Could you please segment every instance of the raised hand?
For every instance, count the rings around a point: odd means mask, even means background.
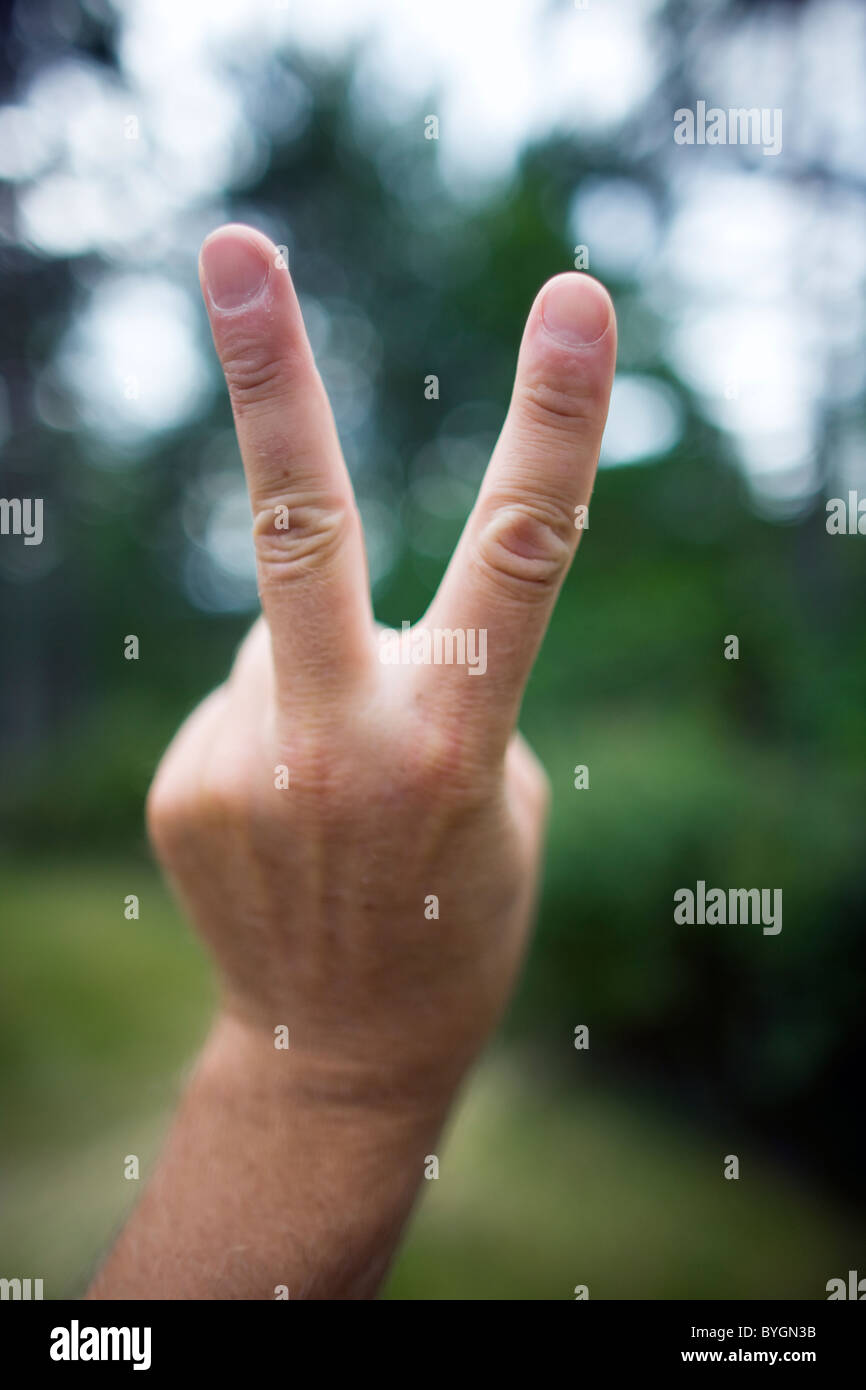
[[[439,591],[413,636],[382,634],[373,620],[359,518],[324,387],[315,365],[290,275],[274,245],[251,228],[230,225],[208,237],[201,254],[202,285],[231,400],[249,490],[263,615],[243,644],[227,682],[207,698],[176,736],[159,769],[147,805],[152,840],[193,922],[218,963],[222,1010],[153,1185],[95,1288],[98,1297],[274,1297],[275,1286],[292,1286],[292,1296],[353,1297],[375,1291],[456,1088],[507,1003],[527,941],[536,889],[548,791],[544,772],[514,728],[524,687],[581,532],[580,509],[589,503],[615,363],[615,321],[609,297],[596,281],[575,272],[556,276],[537,295],[521,343],[512,402],[477,501]],[[215,1228],[193,1213],[204,1202],[217,1214]],[[158,1269],[172,1290],[149,1292]],[[196,1248],[192,1264],[181,1256],[182,1241]]]

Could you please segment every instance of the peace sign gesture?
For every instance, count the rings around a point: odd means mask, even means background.
[[[229,225],[206,239],[199,267],[213,334],[228,386],[251,503],[263,620],[254,625],[227,680],[187,721],[161,763],[147,807],[153,842],[220,969],[223,1008],[204,1060],[194,1124],[180,1120],[146,1218],[133,1220],[135,1262],[119,1251],[102,1284],[109,1297],[136,1296],[136,1270],[184,1239],[202,1258],[177,1264],[178,1296],[256,1297],[276,1275],[268,1241],[248,1239],[256,1201],[242,1138],[256,1124],[256,1154],[273,1142],[294,1186],[293,1231],[321,1201],[321,1164],[336,1184],[333,1135],[350,1158],[354,1199],[366,1212],[332,1250],[319,1238],[313,1263],[294,1247],[299,1279],[323,1297],[353,1277],[362,1292],[375,1286],[422,1174],[424,1158],[466,1070],[505,1006],[527,939],[536,887],[547,795],[546,777],[514,729],[522,693],[577,542],[592,488],[614,369],[617,336],[610,299],[598,283],[581,273],[560,274],[543,287],[532,307],[521,344],[512,401],[474,508],[430,611],[413,632],[381,636],[373,620],[361,527],[329,404],[306,334],[291,277],[276,247],[252,228]],[[189,1211],[204,1163],[223,1226],[190,1232]],[[207,1265],[210,1244],[260,1250],[255,1266]],[[289,1111],[291,1135],[277,1135],[274,1116]],[[279,1192],[259,1218],[270,1235]],[[201,1119],[202,1089],[221,1098]],[[255,1192],[273,1180],[263,1158]],[[385,1152],[391,1177],[383,1183],[378,1165]]]
[[[278,695],[297,707],[307,701],[336,710],[344,698],[377,682],[376,649],[361,530],[330,407],[309,346],[291,279],[280,253],[264,236],[244,226],[225,227],[206,241],[201,258],[202,280],[217,349],[226,375],[252,505],[261,599],[270,630]],[[611,302],[596,281],[571,272],[546,284],[531,311],[521,349],[512,405],[472,515],[424,627],[487,633],[489,664],[484,682],[466,681],[466,671],[454,662],[437,671],[417,671],[417,695],[438,719],[454,723],[493,752],[502,750],[510,737],[522,693],[558,591],[578,541],[593,482],[615,358],[615,334]]]

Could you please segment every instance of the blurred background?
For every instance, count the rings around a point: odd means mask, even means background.
[[[722,0],[497,0],[497,4],[414,0],[24,0],[0,6],[0,495],[44,498],[43,544],[0,536],[0,804],[2,1201],[0,1275],[44,1278],[46,1298],[79,1294],[140,1186],[124,1178],[125,1155],[139,1154],[145,1175],[212,1008],[212,975],[148,857],[141,806],[156,761],[183,716],[225,673],[256,608],[248,509],[230,414],[199,296],[195,261],[202,238],[223,220],[251,221],[286,249],[365,521],[378,618],[393,625],[421,617],[461,528],[505,413],[523,320],[541,282],[579,261],[612,288],[620,323],[620,362],[590,525],[527,694],[522,725],[551,773],[555,803],[536,949],[505,1027],[468,1088],[386,1291],[395,1298],[569,1298],[584,1283],[593,1298],[824,1298],[827,1279],[866,1269],[862,1199],[866,857],[866,538],[827,534],[825,500],[865,491],[864,356],[866,269],[866,8],[855,2],[726,3]],[[784,928],[674,926],[672,893],[696,884],[783,888]],[[783,149],[674,144],[673,112],[697,104],[782,109]],[[726,635],[739,636],[739,661],[723,659]],[[740,1180],[723,1179],[728,1154],[740,1157]],[[125,919],[126,895],[139,895],[140,920]],[[123,658],[127,635],[139,636],[139,660]],[[576,765],[589,767],[589,789],[574,788]],[[589,1050],[574,1049],[577,1026],[589,1027]]]

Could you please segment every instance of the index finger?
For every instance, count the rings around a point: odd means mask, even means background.
[[[315,702],[337,696],[371,668],[372,614],[361,526],[325,388],[317,371],[289,271],[276,247],[263,234],[243,225],[229,225],[208,236],[201,251],[201,279],[215,343],[228,386],[252,508],[260,596],[271,632],[278,691],[305,694]]]

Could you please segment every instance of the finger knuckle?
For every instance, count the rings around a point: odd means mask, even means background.
[[[203,772],[195,819],[199,827],[211,833],[215,833],[223,829],[233,829],[243,826],[249,817],[252,795],[247,780],[254,787],[256,779],[252,776],[247,778],[245,769],[234,770],[218,761],[213,761]]]
[[[182,845],[188,841],[190,830],[196,820],[196,801],[187,790],[182,790],[163,763],[158,771],[147,794],[145,809],[145,817],[149,838],[160,857],[164,859],[172,858]]]
[[[350,769],[345,766],[341,748],[336,739],[331,739],[322,731],[314,732],[298,728],[282,738],[279,749],[280,764],[288,770],[293,799],[301,799],[308,808],[336,804],[345,788],[352,786],[353,779]]]
[[[226,770],[217,762],[198,768],[187,765],[175,772],[170,758],[158,770],[147,796],[145,810],[146,823],[149,837],[160,858],[171,865],[182,863],[201,844],[212,844],[222,831],[236,829],[246,818],[249,800],[242,778]]]
[[[600,409],[596,394],[579,378],[568,377],[558,378],[549,376],[542,379],[531,380],[524,385],[521,395],[522,414],[525,427],[546,437],[553,433],[566,435],[569,439],[596,431],[600,426]]]
[[[344,546],[353,525],[357,524],[353,508],[339,500],[312,500],[308,498],[295,499],[288,496],[258,507],[253,524],[253,536],[264,587],[273,582],[283,583],[328,565],[334,561]]]
[[[574,544],[574,520],[564,508],[542,501],[512,501],[495,509],[480,529],[477,545],[477,558],[483,569],[502,581],[525,590],[546,594],[560,582],[569,564]]]
[[[488,770],[482,760],[475,755],[467,735],[465,721],[441,717],[414,731],[401,759],[405,791],[428,807],[432,804],[468,808],[484,802],[489,790]]]
[[[280,394],[286,375],[285,361],[273,354],[265,353],[255,344],[242,342],[223,355],[222,364],[234,410],[241,415],[272,400]]]

